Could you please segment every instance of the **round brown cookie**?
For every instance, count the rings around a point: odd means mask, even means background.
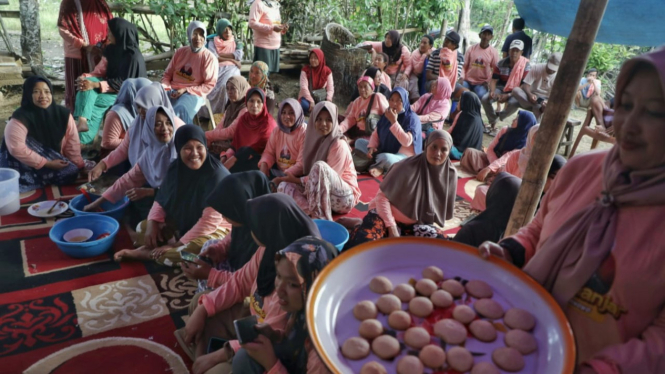
[[[383,276],[377,276],[372,279],[369,284],[370,291],[380,294],[386,294],[392,292],[393,288],[391,281],[387,278]]]
[[[382,335],[377,338],[373,340],[372,345],[371,343],[372,352],[382,359],[386,360],[391,359],[398,355],[400,351],[400,345],[399,341],[395,338],[389,335]]]
[[[409,284],[401,284],[397,286],[396,286],[394,290],[393,289],[393,294],[399,298],[402,302],[408,302],[415,297],[416,293],[414,287]]]
[[[523,369],[525,365],[524,359],[521,353],[520,353],[514,348],[506,347],[502,347],[494,350],[492,354],[492,359],[495,364],[501,369],[510,372],[517,372]]]
[[[419,354],[420,359],[426,367],[434,369],[440,368],[445,363],[446,359],[446,355],[444,350],[440,347],[436,345],[430,344],[422,348]]]
[[[456,345],[463,343],[466,339],[467,335],[467,331],[465,327],[459,322],[453,319],[444,319],[435,323],[433,330],[434,330],[435,335],[444,340],[446,343]]]
[[[505,315],[504,314],[503,308],[499,303],[492,299],[479,299],[474,302],[474,309],[482,316],[491,319],[498,319]]]
[[[359,335],[364,338],[370,340],[370,341],[379,336],[383,333],[383,327],[380,321],[373,319],[368,319],[361,322],[359,329]]]
[[[342,352],[343,356],[349,359],[354,360],[358,360],[364,358],[368,356],[370,351],[370,345],[367,340],[359,337],[353,337],[348,339],[343,343],[342,348]]]
[[[439,268],[435,266],[429,266],[422,271],[422,275],[423,277],[424,278],[430,279],[437,283],[443,281],[443,271]]]
[[[458,281],[453,279],[451,279],[444,281],[441,285],[441,289],[442,289],[450,293],[453,297],[458,298],[462,296],[464,294],[465,290],[464,286]]]
[[[518,329],[526,331],[531,331],[535,326],[535,320],[534,316],[530,313],[522,309],[516,308],[510,308],[505,314],[503,320],[505,324],[509,327],[513,329]]]
[[[397,366],[397,374],[422,374],[424,369],[423,364],[418,357],[410,355],[406,355],[399,360]]]
[[[401,300],[396,296],[392,294],[385,294],[380,296],[377,302],[376,301],[376,305],[379,311],[384,314],[389,314],[394,311],[401,309]]]
[[[428,279],[422,279],[416,282],[415,288],[418,293],[424,296],[431,296],[438,288],[437,284],[432,280]]]
[[[473,357],[470,352],[466,349],[461,347],[453,347],[446,353],[447,357],[447,361],[450,367],[457,371],[462,372],[467,372],[472,368],[474,361]]]
[[[453,318],[458,321],[464,324],[468,324],[472,322],[476,317],[476,313],[473,309],[466,305],[456,305],[453,311]]]
[[[409,311],[413,314],[419,317],[423,318],[428,316],[432,313],[433,309],[433,304],[429,298],[421,296],[414,297],[409,303]]]
[[[412,327],[407,329],[404,335],[404,340],[405,344],[411,347],[416,349],[420,349],[430,343],[431,338],[427,330],[421,327]]]
[[[474,365],[470,373],[471,374],[501,374],[499,370],[494,364],[487,362],[482,362]]]
[[[361,321],[368,319],[375,319],[378,313],[376,305],[372,301],[366,300],[360,302],[355,306],[353,310],[353,314],[355,318]]]
[[[454,299],[452,295],[448,291],[442,290],[437,290],[430,296],[430,300],[433,302],[434,306],[441,308],[445,308],[449,307],[454,304]]]
[[[411,317],[408,312],[400,310],[399,311],[395,311],[390,314],[388,318],[388,325],[392,328],[396,330],[402,331],[407,329],[411,324]]]
[[[471,333],[474,337],[480,341],[485,342],[491,342],[495,341],[497,337],[497,333],[496,329],[493,324],[485,320],[475,320],[469,325],[469,329]]]
[[[384,366],[377,362],[373,361],[367,363],[363,365],[361,369],[360,374],[387,374],[387,371]]]
[[[537,350],[537,342],[534,336],[530,333],[522,330],[515,329],[509,331],[505,334],[504,341],[506,346],[514,348],[522,354],[525,355],[529,354]]]
[[[473,297],[480,299],[485,298],[491,298],[493,295],[493,291],[490,285],[483,281],[479,280],[471,280],[465,284],[465,289],[467,293]]]

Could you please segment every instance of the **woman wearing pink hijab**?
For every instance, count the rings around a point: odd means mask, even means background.
[[[491,254],[502,257],[520,267],[548,290],[562,307],[573,329],[577,347],[578,367],[575,373],[619,374],[624,373],[656,374],[665,372],[665,253],[663,245],[665,240],[665,108],[665,49],[628,60],[623,66],[617,82],[614,124],[618,143],[612,149],[592,152],[574,158],[560,171],[542,202],[534,220],[513,236],[498,243],[485,242],[480,247],[481,256],[487,257]]]

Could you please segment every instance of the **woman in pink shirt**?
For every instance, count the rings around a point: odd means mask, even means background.
[[[275,281],[275,289],[280,302],[280,308],[289,314],[286,331],[276,332],[268,324],[260,324],[256,327],[261,333],[255,341],[244,345],[235,355],[233,361],[233,372],[249,374],[286,374],[291,373],[314,374],[329,374],[330,372],[321,360],[309,339],[305,311],[305,305],[309,291],[315,279],[325,266],[337,256],[338,250],[330,243],[314,237],[307,237],[298,240],[277,253],[275,257],[277,277]]]
[[[16,170],[20,173],[19,184],[19,192],[25,192],[44,187],[51,184],[62,185],[73,183],[76,179],[80,169],[84,168],[84,161],[81,156],[79,139],[75,123],[70,113],[66,108],[53,103],[52,86],[49,80],[38,76],[27,78],[24,83],[21,107],[14,112],[4,131],[4,136],[0,149],[0,167],[10,168]]]
[[[374,92],[375,86],[374,80],[368,76],[363,76],[357,81],[358,91],[360,96],[351,103],[347,109],[346,116],[340,125],[340,130],[352,141],[361,138],[369,138],[376,128],[379,119],[384,115],[385,111],[388,107],[388,102],[384,95]]]
[[[330,102],[324,101],[316,105],[311,116],[313,123],[308,127],[303,150],[298,157],[303,166],[302,174],[289,174],[285,177],[275,178],[274,182],[278,187],[278,192],[284,193],[292,197],[304,211],[314,218],[332,220],[332,213],[347,214],[357,203],[361,193],[357,183],[357,175],[354,167],[350,148],[344,139],[337,120],[337,106]]]
[[[148,78],[133,78],[125,80],[120,89],[114,105],[110,108],[105,117],[104,121],[101,147],[108,153],[119,146],[138,113],[136,109],[135,102],[137,92],[142,88],[153,83]]]
[[[246,265],[232,274],[224,284],[210,293],[194,297],[190,306],[190,316],[184,329],[178,330],[176,334],[182,346],[195,360],[193,370],[197,373],[203,373],[215,365],[222,364],[217,369],[229,368],[234,355],[241,347],[236,338],[233,320],[254,314],[260,323],[266,323],[274,330],[280,333],[285,330],[289,316],[280,306],[280,299],[275,286],[277,273],[275,259],[275,254],[303,236],[320,238],[320,232],[315,224],[297,205],[290,197],[283,194],[270,194],[247,201],[248,222],[253,236],[259,248]],[[229,341],[223,349],[205,355],[210,337],[217,336]],[[249,311],[246,306],[245,299],[249,299]]]
[[[238,118],[247,113],[246,100],[246,94],[250,87],[248,81],[242,76],[238,75],[230,77],[226,84],[226,92],[228,99],[223,111],[224,114],[221,122],[217,124],[216,128],[206,132],[206,137],[211,153],[220,154],[231,147],[231,139],[225,139],[222,134],[224,134],[224,129],[236,124]]]
[[[137,229],[139,249],[123,249],[115,254],[114,260],[133,259],[147,261],[152,260],[168,266],[175,266],[182,261],[181,250],[197,255],[207,240],[222,238],[228,234],[230,227],[219,213],[207,205],[207,197],[229,173],[224,166],[207,152],[205,136],[200,127],[193,125],[184,125],[176,131],[174,139],[175,148],[178,155],[177,159],[171,163],[159,189],[147,220],[140,223]]]
[[[169,91],[169,95],[176,115],[188,124],[193,123],[194,116],[205,102],[206,97],[215,87],[218,77],[218,62],[216,56],[205,47],[206,33],[206,26],[201,21],[192,21],[187,28],[187,34],[190,45],[179,48],[175,53],[165,71],[161,81],[165,89]]]
[[[146,218],[153,203],[156,192],[164,181],[170,164],[177,158],[173,136],[179,125],[175,122],[175,116],[170,109],[161,106],[151,107],[146,116],[146,122],[151,128],[149,139],[142,154],[132,169],[120,178],[96,200],[84,207],[84,211],[93,212],[107,201],[115,203],[126,195],[133,204],[133,211],[132,218],[140,222]],[[142,187],[146,191],[138,191]]]
[[[216,35],[208,40],[207,47],[219,61],[218,78],[215,86],[211,92],[207,95],[213,114],[223,113],[228,98],[226,88],[229,78],[240,75],[241,62],[243,57],[243,43],[235,40],[233,32],[233,27],[228,19],[222,18],[216,24]],[[208,117],[208,112],[202,107],[199,112],[199,116]]]
[[[76,95],[76,79],[85,73],[90,73],[97,64],[101,58],[100,45],[107,40],[108,22],[113,16],[105,0],[90,0],[86,1],[74,0],[63,0],[60,5],[59,15],[57,24],[59,33],[63,40],[65,63],[65,106],[73,113]]]
[[[662,268],[665,261],[663,219],[665,200],[665,77],[665,49],[630,59],[623,65],[617,81],[614,126],[618,144],[609,150],[596,151],[575,157],[562,169],[544,198],[534,219],[516,234],[496,244],[487,242],[479,247],[484,258],[491,254],[503,257],[524,270],[553,295],[565,313],[575,335],[578,366],[574,372],[581,374],[665,373],[665,273]]]
[[[385,111],[384,115],[378,122],[376,131],[372,134],[370,140],[362,139],[355,140],[355,148],[359,151],[366,154],[369,159],[375,158],[375,162],[370,168],[370,175],[377,177],[388,171],[392,165],[410,156],[422,153],[422,130],[419,118],[411,109],[408,99],[408,93],[403,87],[398,87],[393,90],[389,100],[389,108]]]
[[[281,35],[288,31],[289,25],[281,23],[280,5],[279,0],[249,0],[250,9],[248,26],[253,30],[254,57],[254,61],[262,61],[267,64],[269,68],[269,72],[279,72],[280,57]]]
[[[326,93],[325,101],[332,101],[334,93],[334,85],[332,71],[326,66],[325,57],[321,49],[314,49],[310,52],[309,59],[310,64],[303,67],[300,76],[300,85],[299,100],[305,113],[309,114],[311,110],[318,101],[312,95],[315,90],[325,89]]]
[[[453,140],[446,131],[436,130],[430,134],[427,140],[426,150],[422,153],[395,164],[381,183],[380,190],[369,206],[370,211],[363,220],[354,220],[350,225],[358,225],[351,233],[350,239],[344,249],[351,248],[361,243],[386,237],[413,236],[443,238],[440,230],[448,219],[453,217],[457,183],[457,173],[448,156]]]
[[[437,129],[442,129],[444,119],[448,117],[450,111],[452,90],[449,80],[445,77],[438,77],[435,84],[431,84],[431,92],[422,96],[418,101],[411,105],[411,110],[418,115],[422,126],[422,130],[428,133]]]
[[[259,168],[268,178],[283,177],[287,174],[300,175],[303,169],[302,160],[299,156],[303,149],[306,134],[307,124],[304,120],[303,109],[296,100],[291,98],[287,98],[280,104],[277,122],[277,127],[272,132],[258,164]]]
[[[385,53],[389,59],[386,62],[385,72],[394,80],[395,85],[399,82],[406,81],[408,86],[408,77],[405,73],[406,70],[411,68],[411,54],[408,48],[401,43],[401,34],[396,30],[389,30],[384,36],[384,42],[365,42],[360,45],[370,46],[372,48],[369,51],[372,55],[373,60],[377,53]]]

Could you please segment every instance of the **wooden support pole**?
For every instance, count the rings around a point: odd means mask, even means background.
[[[26,58],[29,64],[33,66],[41,66],[43,63],[41,44],[41,37],[39,15],[39,0],[20,0],[21,42],[22,55]]]
[[[608,0],[581,0],[575,21],[567,42],[558,71],[539,130],[536,136],[535,145],[525,172],[521,187],[512,212],[505,236],[513,235],[522,227],[530,222],[538,205],[551,163],[558,147],[579,83],[583,73],[607,5]]]

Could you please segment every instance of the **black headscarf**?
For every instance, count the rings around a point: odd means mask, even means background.
[[[465,91],[461,97],[460,104],[461,113],[451,134],[454,145],[458,151],[463,153],[468,148],[472,148],[482,150],[483,131],[484,127],[480,111],[481,107],[481,103],[477,95],[469,91]]]
[[[226,176],[230,175],[229,171],[216,159],[208,151],[202,166],[197,170],[193,170],[186,166],[180,157],[180,151],[189,140],[196,140],[205,146],[206,142],[205,133],[200,127],[191,124],[182,126],[176,131],[174,140],[178,158],[172,162],[157,195],[156,200],[166,212],[169,219],[175,222],[180,234],[183,235],[192,228],[203,215],[203,211],[208,205],[207,197],[213,192],[215,188]]]
[[[300,208],[290,196],[279,193],[275,193],[259,197],[248,201],[246,210],[250,228],[255,237],[266,246],[258,271],[257,282],[257,293],[263,297],[270,295],[274,290],[276,273],[275,262],[275,254],[298,239],[307,236],[321,237],[318,228],[309,216],[304,212]]]
[[[398,31],[394,30],[389,30],[384,36],[390,36],[392,43],[391,47],[387,47],[384,40],[382,43],[382,51],[389,56],[389,61],[386,62],[386,64],[396,63],[401,57],[402,49],[401,40],[401,36]]]
[[[40,76],[32,76],[25,80],[23,87],[22,99],[20,108],[13,112],[11,118],[20,122],[28,129],[28,135],[43,145],[59,153],[62,147],[62,141],[66,133],[67,128],[70,115],[70,111],[66,108],[56,104],[52,101],[48,108],[43,109],[34,104],[32,97],[32,93],[37,83],[42,82],[46,83],[53,94],[53,88],[49,80]]]
[[[531,111],[521,110],[518,115],[517,127],[508,129],[500,138],[494,149],[495,154],[499,157],[510,151],[517,149],[522,149],[526,144],[528,134],[530,129],[538,123],[535,116]]]
[[[125,79],[134,78],[147,77],[145,62],[139,47],[138,31],[135,25],[122,18],[116,17],[108,21],[109,28],[115,39],[115,44],[107,45],[103,52],[103,56],[107,59],[108,64],[107,66],[106,79],[110,87],[117,91],[119,91]]]
[[[486,198],[486,210],[481,213],[475,218],[463,226],[455,236],[453,240],[476,247],[486,241],[498,242],[502,238],[510,217],[522,180],[506,172],[501,172],[496,176],[489,189]]]
[[[243,226],[234,226],[231,232],[231,241],[227,256],[228,261],[233,269],[239,269],[247,263],[259,247],[252,237],[246,210],[248,200],[271,193],[269,181],[261,171],[249,171],[229,175],[228,177],[224,178],[208,198],[208,205],[224,216],[242,225]]]

